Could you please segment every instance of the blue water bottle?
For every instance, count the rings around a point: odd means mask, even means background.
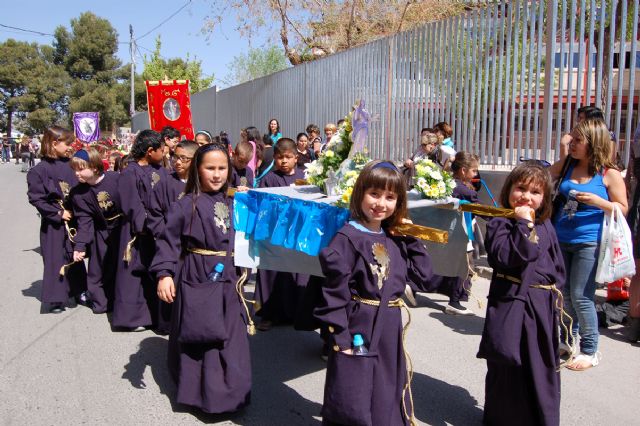
[[[215,282],[219,281],[222,277],[222,275],[224,268],[224,264],[220,263],[217,263],[214,268],[214,270],[210,273],[208,277],[210,282]]]
[[[365,355],[369,352],[367,348],[364,344],[364,340],[361,334],[355,334],[353,337],[353,354],[356,355]]]

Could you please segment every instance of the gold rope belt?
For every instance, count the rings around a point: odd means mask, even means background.
[[[402,404],[405,417],[410,421],[410,425],[414,426],[417,424],[414,415],[414,407],[412,395],[411,384],[413,373],[413,368],[412,361],[405,347],[405,340],[407,331],[411,321],[411,316],[409,308],[402,299],[398,298],[389,301],[387,306],[400,308],[405,310],[407,314],[407,323],[403,326],[402,335],[402,343],[403,351],[406,361],[407,382],[404,384],[402,395]],[[366,305],[380,307],[380,301],[378,300],[362,298],[356,295],[352,295],[351,298],[355,301]],[[407,409],[405,400],[405,396],[408,392],[410,407],[410,415]]]
[[[564,300],[562,292],[557,288],[555,284],[533,284],[529,287],[539,289],[550,291],[556,295],[555,306],[560,315],[560,325],[565,333],[564,344],[569,348],[569,358],[565,361],[561,362],[559,368],[563,367],[572,361],[574,356],[573,346],[569,344],[569,336],[573,326],[573,319],[564,309]],[[523,283],[520,279],[505,274],[497,273],[496,276],[518,284]],[[564,322],[565,317],[568,321],[568,326]]]
[[[186,251],[192,253],[205,256],[217,256],[222,257],[227,255],[227,251],[216,251],[208,249],[200,248],[187,248]],[[231,255],[233,256],[234,254],[232,251]]]
[[[68,237],[71,242],[75,243],[74,239],[78,231],[74,228],[69,226],[68,221],[64,220],[63,220]],[[58,202],[63,211],[63,215],[66,210],[64,206],[64,202],[61,198]]]
[[[105,218],[106,221],[112,221],[125,215],[122,214],[124,213],[120,213],[114,216],[109,218]]]

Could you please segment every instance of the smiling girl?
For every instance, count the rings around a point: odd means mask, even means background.
[[[407,425],[414,419],[410,395],[410,380],[404,346],[401,309],[404,305],[401,298],[407,282],[411,281],[419,285],[429,281],[432,275],[431,260],[423,244],[413,237],[391,237],[390,228],[404,222],[407,211],[406,189],[403,177],[392,163],[384,161],[373,161],[364,168],[356,181],[350,203],[351,220],[336,235],[319,256],[326,282],[322,289],[322,299],[314,314],[327,327],[329,343],[333,348],[329,355],[322,413],[324,424],[345,424]],[[360,341],[369,349],[366,355],[355,355],[353,350]]]
[[[557,309],[562,303],[561,289],[565,280],[565,271],[559,244],[549,218],[551,214],[551,178],[547,169],[538,163],[531,161],[517,166],[507,178],[500,197],[502,205],[514,210],[515,217],[511,219],[500,217],[490,220],[487,225],[485,245],[488,253],[488,261],[493,270],[488,299],[487,313],[478,356],[487,360],[485,391],[484,423],[492,425],[520,424],[533,425],[558,425],[560,410],[560,382],[558,348],[559,319]]]

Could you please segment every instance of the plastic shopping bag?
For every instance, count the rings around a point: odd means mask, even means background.
[[[631,233],[628,225],[619,207],[614,203],[614,209],[611,215],[605,213],[602,226],[602,232],[599,250],[598,265],[595,280],[599,283],[611,283],[625,277],[633,276],[635,273],[635,264],[633,256]]]

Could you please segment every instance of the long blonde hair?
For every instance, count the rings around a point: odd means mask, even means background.
[[[578,124],[574,127],[573,131],[581,136],[587,144],[588,160],[588,173],[593,176],[597,174],[602,168],[616,168],[615,164],[611,161],[611,138],[609,130],[604,121],[600,119],[587,119]]]

